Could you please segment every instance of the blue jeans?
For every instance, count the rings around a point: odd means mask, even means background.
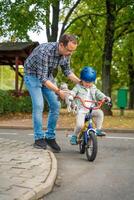
[[[60,105],[60,101],[58,100],[58,96],[53,91],[42,85],[39,79],[35,76],[28,76],[27,74],[24,78],[25,84],[30,94],[32,101],[32,115],[34,130],[34,138],[35,140],[40,139],[45,137],[48,139],[54,139],[56,135],[55,130],[57,122],[59,115]],[[44,100],[45,97],[49,107],[49,111],[47,125],[47,130],[44,134],[42,122],[43,120],[44,101]]]

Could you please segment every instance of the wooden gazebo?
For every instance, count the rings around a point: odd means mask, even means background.
[[[23,84],[23,75],[20,71],[19,73],[19,65],[24,65],[24,62],[25,60],[34,48],[40,44],[37,42],[3,42],[5,43],[0,43],[0,65],[9,65],[15,72],[15,94],[20,96]],[[18,81],[19,75],[21,78],[21,82],[19,86],[19,79]]]

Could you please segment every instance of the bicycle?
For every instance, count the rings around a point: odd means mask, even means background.
[[[98,147],[96,132],[94,128],[93,129],[92,115],[92,111],[95,110],[99,109],[106,101],[105,99],[97,102],[98,101],[92,101],[86,100],[84,102],[81,98],[76,96],[75,99],[79,99],[81,102],[82,106],[83,106],[90,111],[85,115],[85,123],[83,128],[80,133],[79,133],[77,137],[77,141],[79,145],[79,148],[80,154],[84,154],[86,151],[86,154],[88,161],[94,161],[97,155]],[[86,102],[90,102],[92,105],[90,107],[86,106]]]

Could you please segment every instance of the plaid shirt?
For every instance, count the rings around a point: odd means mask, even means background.
[[[30,55],[26,60],[24,66],[24,74],[26,75],[30,75],[35,76],[42,82],[49,80],[53,82],[54,82],[54,73],[57,69],[58,71],[58,66],[60,65],[63,72],[65,76],[67,76],[72,73],[72,72],[70,68],[70,57],[68,56],[63,56],[59,55],[58,48],[58,43],[56,42],[52,42],[50,43],[45,43],[41,44],[34,49]]]

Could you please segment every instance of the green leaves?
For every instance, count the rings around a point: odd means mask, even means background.
[[[46,16],[45,10],[47,6],[49,3],[49,1],[41,1],[41,0],[37,2],[37,1],[26,0],[28,1],[21,0],[17,0],[13,3],[10,1],[6,0],[2,0],[0,3],[0,18],[2,18],[1,22],[0,20],[0,25],[2,28],[1,34],[3,37],[3,35],[9,38],[9,41],[13,34],[17,41],[18,40],[29,40],[28,33],[29,30],[33,30],[35,31],[40,29],[41,31],[41,27],[39,26],[39,22],[44,20]]]

